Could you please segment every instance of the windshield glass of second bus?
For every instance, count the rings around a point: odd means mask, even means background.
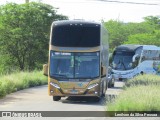
[[[62,78],[93,78],[98,77],[100,72],[99,71],[100,67],[99,62],[99,52],[85,53],[73,53],[57,52],[51,51],[50,57],[50,75],[51,77]]]
[[[132,52],[128,52],[124,51],[126,52],[120,51],[118,51],[113,54],[112,68],[116,70],[129,70],[133,68],[132,63],[132,61],[133,55],[136,53]]]

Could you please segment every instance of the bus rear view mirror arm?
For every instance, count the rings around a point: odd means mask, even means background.
[[[44,64],[43,67],[43,75],[48,76],[48,64]]]
[[[132,61],[133,62],[135,62],[139,56],[138,54],[137,54],[133,56]]]

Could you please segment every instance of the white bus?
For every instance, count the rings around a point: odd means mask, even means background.
[[[137,75],[140,74],[160,74],[160,47],[158,47],[154,45],[121,45],[117,47],[116,48],[113,53],[110,59],[111,61],[110,66],[112,67],[112,71],[114,79],[116,80],[120,80],[132,78]]]

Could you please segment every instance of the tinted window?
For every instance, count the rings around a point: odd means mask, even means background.
[[[55,52],[51,50],[50,55],[50,75],[51,77],[62,78],[90,78],[88,79],[99,77],[100,73],[100,59],[99,52],[81,53],[73,53],[59,52]]]
[[[118,70],[129,70],[133,68],[132,59],[135,53],[133,52],[127,52],[118,51],[114,52],[113,56],[112,67],[113,69]]]
[[[55,46],[68,47],[92,47],[99,46],[100,44],[100,26],[98,25],[88,25],[90,26],[84,25],[80,25],[80,24],[78,25],[62,25],[54,26],[52,32],[52,37],[51,44]]]

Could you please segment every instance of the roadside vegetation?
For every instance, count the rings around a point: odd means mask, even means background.
[[[145,74],[147,75],[141,75],[127,81],[125,86],[124,87],[124,91],[113,101],[115,102],[109,102],[111,103],[107,104],[107,111],[160,111],[160,88],[160,76],[154,75],[149,75]]]
[[[40,85],[47,84],[47,77],[45,77],[41,71],[34,71],[37,70],[41,70],[43,64],[47,63],[48,55],[49,38],[50,30],[51,25],[53,21],[60,20],[65,20],[69,17],[57,13],[57,8],[50,5],[38,2],[31,2],[23,4],[10,3],[6,2],[8,3],[4,5],[0,5],[0,62],[0,98],[4,97],[7,94],[20,90],[31,87]],[[29,72],[20,72],[22,71],[31,71]]]
[[[41,69],[43,64],[47,62],[48,56],[49,36],[50,32],[50,28],[53,21],[59,20],[63,20],[68,19],[68,17],[63,15],[57,14],[57,8],[54,7],[50,5],[38,2],[30,2],[24,4],[8,3],[5,5],[0,5],[0,59],[0,74],[3,73],[1,74],[11,73],[16,70],[23,71],[31,71],[37,69]]]
[[[48,56],[48,48],[50,28],[53,21],[64,20],[68,19],[68,17],[64,15],[57,13],[57,8],[54,7],[47,4],[36,2],[31,2],[23,4],[8,3],[4,5],[0,5],[0,97],[4,97],[5,95],[22,89],[39,85],[46,84],[48,79],[41,73],[43,72],[35,71],[33,70],[37,69],[41,69],[43,64],[47,62]],[[143,22],[137,23],[125,23],[121,21],[114,20],[104,21],[104,24],[107,29],[109,33],[109,47],[111,52],[117,46],[123,44],[147,44],[160,46],[160,18],[157,16],[146,16]],[[130,86],[144,85],[150,85],[151,83],[156,84],[159,86],[159,82],[154,82],[155,79],[159,80],[159,78],[154,78],[151,76],[147,77],[146,75],[140,78],[140,76],[136,77],[137,81],[135,80],[130,80],[126,85],[126,91],[128,91]],[[34,71],[32,72],[19,72],[21,71]],[[20,71],[15,73],[14,71]],[[153,80],[149,80],[153,78]]]
[[[8,75],[0,76],[0,98],[4,97],[5,96],[10,93],[18,91],[26,88],[42,85],[47,84],[48,80],[47,82],[47,77],[43,75],[42,71],[35,71],[31,72],[21,72],[15,73]]]
[[[57,13],[58,9],[50,5],[38,2],[30,2],[24,4],[8,3],[4,5],[0,5],[0,63],[0,73],[4,74],[7,72],[11,73],[15,70],[25,71],[29,70],[29,71],[37,69],[41,69],[42,65],[47,62],[48,56],[48,52],[50,28],[53,21],[64,20],[68,19],[68,17],[64,15]],[[104,21],[104,24],[109,33],[109,47],[111,53],[115,47],[122,44],[138,44],[155,45],[160,46],[160,18],[157,16],[145,16],[143,22],[137,23],[125,23],[121,21],[114,20]]]
[[[127,81],[126,82],[124,87],[129,87],[143,85],[159,85],[160,87],[160,76],[156,75],[148,74],[144,75],[140,75],[134,78]]]

